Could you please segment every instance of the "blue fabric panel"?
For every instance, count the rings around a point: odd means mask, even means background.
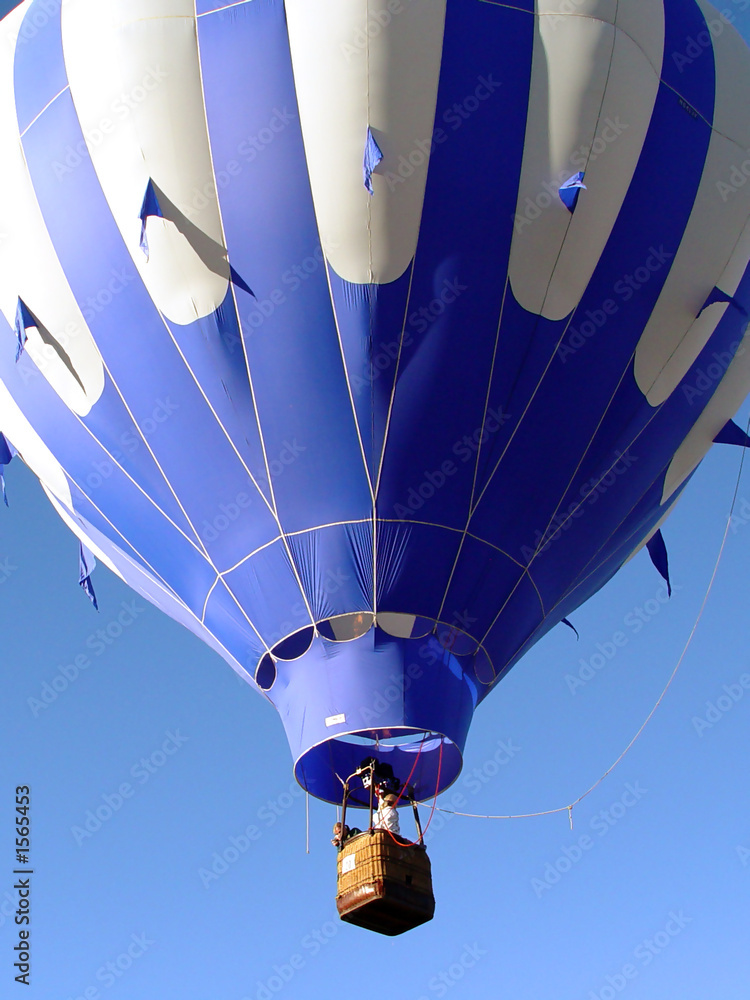
[[[440,616],[441,620],[458,624],[479,641],[492,624],[503,603],[504,596],[513,592],[524,574],[524,569],[509,557],[475,538],[467,537],[463,543],[459,559],[449,584],[445,573],[445,600]],[[537,597],[535,613],[540,619],[544,613],[541,602]]]
[[[199,16],[209,13],[216,12],[215,17],[222,19],[230,18],[231,13],[231,9],[237,5],[237,0],[196,0],[196,11]],[[281,6],[282,0],[246,0],[247,3],[274,2]],[[228,10],[223,10],[223,8],[231,8]]]
[[[527,575],[520,579],[517,586],[508,596],[507,601],[484,639],[483,644],[492,661],[499,681],[503,677],[514,663],[519,659],[521,651],[530,637],[544,619],[541,612],[537,593]],[[554,615],[554,623],[558,624],[561,618],[568,615]],[[481,692],[482,699],[489,693],[485,685]]]
[[[448,575],[453,564],[461,539],[460,533],[446,530],[438,525],[415,523],[405,525],[378,521],[378,558],[377,575],[378,597],[377,607],[379,611],[415,614],[430,619],[436,618],[443,602]]]
[[[618,309],[606,324],[605,336],[593,337],[563,364],[555,358],[542,379],[527,379],[522,368],[504,408],[513,415],[507,426],[512,427],[534,392],[533,403],[503,457],[501,468],[472,518],[472,531],[513,552],[513,538],[534,549],[540,533],[543,537],[554,513],[564,502],[568,491],[578,495],[582,483],[606,470],[612,459],[613,428],[599,425],[608,408],[614,422],[628,419],[636,406],[646,422],[652,412],[633,380],[631,356],[664,282],[688,220],[703,167],[710,134],[704,123],[676,113],[676,96],[666,88],[661,88],[640,162],[624,205],[599,264],[573,320],[601,308],[602,302],[619,294]],[[541,434],[545,441],[544,493],[531,502],[517,494],[509,498],[503,484],[527,479]],[[623,275],[659,258],[662,264],[637,291],[623,283]],[[561,336],[565,323],[559,323],[556,335],[549,321],[536,320],[537,333],[544,345],[543,365],[548,364],[550,343]],[[680,149],[681,169],[677,177],[659,168],[668,146],[670,156]],[[504,434],[489,440],[483,460],[497,459]],[[569,408],[565,422],[557,420],[560,397],[578,400],[581,405]],[[630,395],[630,405],[614,407],[610,403],[616,390]],[[519,306],[505,306],[509,319],[517,317]],[[621,513],[627,513],[628,498],[620,491]],[[605,507],[613,513],[612,501],[597,505],[597,516]],[[637,488],[634,476],[628,480]]]
[[[283,638],[303,627],[313,623],[290,558],[283,541],[277,540],[242,563],[238,568],[224,574],[224,580],[228,589],[235,597],[241,607],[252,610],[253,624],[267,645],[272,647]],[[273,581],[273,587],[269,588],[269,581]]]
[[[290,536],[289,546],[316,623],[337,615],[373,610],[373,570],[372,521],[357,524],[335,525]]]
[[[344,280],[329,268],[330,289],[336,323],[340,337],[359,429],[372,482],[376,482],[400,350],[413,344],[415,315],[407,318],[411,270],[409,266],[404,274],[394,281],[384,285],[353,284]]]
[[[207,115],[215,163],[227,173],[226,184],[216,174],[230,260],[252,287],[259,300],[242,308],[241,320],[268,458],[275,460],[292,445],[298,455],[273,485],[278,511],[285,530],[296,531],[322,524],[364,518],[372,509],[365,464],[358,438],[313,210],[291,69],[283,5],[265,0],[258,0],[225,13],[231,20],[231,32],[216,14],[198,19]]]
[[[662,66],[662,81],[679,95],[710,124],[713,120],[714,104],[715,69],[712,36],[696,0],[664,0],[665,26],[664,51],[665,55]],[[683,113],[690,115],[690,108],[684,108]]]
[[[206,602],[205,614],[202,619],[207,630],[220,639],[223,645],[238,662],[249,677],[253,677],[260,658],[267,651],[267,647],[257,633],[253,623],[248,621],[249,615],[240,608],[236,600],[223,583],[219,582]]]
[[[74,518],[94,544],[121,568],[130,585],[136,592],[190,631],[236,668],[230,653],[213,634],[202,625],[200,619],[184,606],[170,590],[166,590],[144,570],[130,561],[123,550],[82,516],[74,513]]]
[[[596,559],[609,562],[609,554],[622,538],[632,539],[622,559],[626,558],[635,546],[650,530],[663,513],[660,506],[663,479],[675,450],[684,439],[715,391],[729,366],[742,339],[746,323],[739,310],[727,310],[710,339],[679,385],[668,399],[648,421],[642,421],[638,429],[640,434],[626,459],[635,459],[621,478],[628,481],[626,491],[631,497],[631,509],[622,517],[602,523],[599,519],[588,531],[596,530]],[[736,296],[742,304],[750,302],[750,266],[740,282]],[[570,570],[575,567],[576,554],[565,550],[567,536],[563,535],[554,543],[561,559],[571,559]],[[535,563],[534,575],[543,593],[547,593],[547,583],[544,576],[544,562]],[[627,437],[633,441],[633,433],[628,430]],[[591,573],[591,565],[587,562],[586,572]],[[616,490],[614,486],[606,494]]]
[[[214,313],[195,322],[187,328],[165,321],[189,367],[199,378],[201,389],[253,478],[256,486],[270,504],[273,500],[272,482],[285,466],[282,462],[267,465],[255,412],[255,402],[250,387],[241,331],[238,322],[237,308],[245,297],[229,288],[224,302]]]
[[[183,601],[195,614],[200,615],[206,595],[216,579],[216,573],[201,553],[149,505],[141,505],[141,495],[126,478],[116,473],[105,481],[96,493],[96,505],[75,486],[71,490],[75,510],[128,554],[179,595]],[[131,511],[139,510],[139,516],[133,519]]]
[[[236,503],[239,495],[250,497],[236,524],[246,550],[264,543],[278,533],[275,521],[257,490],[253,488],[235,452],[208,407],[194,379],[183,364],[163,322],[140,281],[134,281],[92,320],[91,327],[110,373],[139,426],[150,418],[166,392],[181,415],[180,420],[165,420],[148,443],[194,527],[194,532],[209,548],[214,559],[226,569],[237,561],[232,533],[210,531],[216,518],[222,516],[222,505]],[[66,92],[24,136],[24,149],[46,223],[66,273],[79,302],[94,297],[107,285],[113,263],[116,270],[132,266],[88,159],[61,177],[55,177],[49,163],[71,138],[77,142],[81,133],[70,96]],[[188,452],[212,455],[213,491],[204,490],[192,464],[182,458]],[[149,363],[133,365],[128,341],[123,339],[122,329],[138,328],[149,350]],[[96,255],[86,251],[95,245]]]
[[[68,83],[64,62],[60,29],[61,3],[51,3],[47,0],[34,0],[24,17],[16,47],[14,71],[16,108],[20,133],[24,132],[31,122]]]
[[[192,529],[179,504],[149,452],[146,444],[158,430],[170,410],[171,402],[169,396],[162,397],[143,424],[143,432],[139,431],[106,374],[104,393],[88,416],[77,420],[59,399],[30,358],[24,356],[19,363],[17,381],[8,381],[15,397],[26,413],[35,415],[35,426],[44,426],[47,444],[54,440],[60,449],[54,452],[60,457],[65,454],[65,468],[82,490],[93,496],[107,479],[120,467],[145,493],[144,502],[152,501],[185,533],[192,534]]]
[[[195,568],[180,565],[189,552],[196,549],[164,517],[174,515],[175,526],[188,534],[191,529],[177,508],[163,507],[163,515],[143,494],[110,459],[108,455],[86,431],[81,420],[66,407],[29,359],[23,358],[16,368],[5,354],[0,354],[0,377],[63,467],[72,483],[80,486],[82,498],[85,492],[100,511],[104,510],[114,525],[141,548],[152,549],[155,538],[161,540],[157,551],[151,552],[151,557],[174,584],[179,583],[184,573],[186,586],[192,593],[194,584],[189,577]],[[130,457],[130,461],[139,461],[148,468],[143,449]],[[128,450],[137,439],[132,435],[123,439],[122,446]],[[113,532],[112,525],[101,530]],[[5,320],[0,317],[0,326],[6,325]],[[196,584],[200,591],[200,574]],[[176,545],[176,552],[169,548]]]
[[[455,462],[465,436],[480,435],[502,305],[505,278],[513,228],[511,207],[515,205],[525,133],[534,20],[517,10],[486,4],[448,6],[435,132],[408,311],[413,344],[404,344],[378,499],[378,511],[389,518],[396,504],[405,506],[404,490],[418,487],[421,479],[441,471],[444,462],[452,462],[455,469],[422,512],[423,519],[463,529],[468,517],[474,470],[472,461]]]

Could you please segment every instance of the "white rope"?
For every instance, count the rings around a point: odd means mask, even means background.
[[[611,773],[623,759],[633,746],[661,704],[677,673],[683,662],[702,617],[718,571],[725,547],[739,490],[745,457],[745,447],[743,446],[731,504],[724,533],[711,576],[695,620],[676,664],[658,698],[648,715],[625,748],[605,772],[585,791],[570,803],[556,808],[520,814],[494,815],[484,815],[465,813],[447,809],[437,806],[437,810],[445,813],[472,818],[493,819],[516,819],[537,817],[567,811],[571,829],[573,828],[572,809],[597,788]],[[746,434],[750,429],[750,417],[746,427]]]

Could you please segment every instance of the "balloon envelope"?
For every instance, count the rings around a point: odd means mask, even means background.
[[[278,708],[287,731],[298,779],[312,794],[331,801],[373,743],[423,798],[455,781],[473,711],[530,646],[601,587],[654,533],[750,385],[744,334],[750,302],[750,185],[745,184],[750,128],[747,47],[707,3],[647,0],[637,4],[521,0],[512,6],[463,0],[411,0],[373,12],[364,0],[221,2],[217,0],[66,0],[60,5],[26,1],[3,20],[0,73],[0,430],[38,476],[60,516],[91,551],[142,595],[201,637]]]

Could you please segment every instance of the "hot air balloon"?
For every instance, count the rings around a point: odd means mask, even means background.
[[[668,573],[660,527],[713,440],[748,443],[731,419],[750,386],[746,330],[750,305],[750,123],[748,50],[727,19],[703,0],[517,0],[394,0],[375,9],[365,0],[130,0],[27,0],[3,20],[0,65],[0,429],[84,547],[135,590],[200,637],[276,707],[284,723],[299,784],[322,801],[340,802],[343,782],[372,751],[423,801],[457,778],[473,712],[527,649],[598,590],[646,543],[661,573]],[[365,789],[351,787],[350,806],[367,806]]]

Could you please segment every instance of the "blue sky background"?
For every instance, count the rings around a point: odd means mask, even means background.
[[[94,574],[101,612],[97,615],[77,585],[77,546],[20,460],[5,470],[11,507],[0,511],[0,795],[6,796],[0,833],[0,995],[46,1000],[255,1000],[388,995],[389,1000],[496,997],[502,1000],[664,1000],[747,1000],[750,977],[747,919],[750,891],[749,740],[750,680],[750,460],[747,462],[721,566],[701,624],[675,682],[654,718],[624,761],[574,812],[571,832],[566,814],[512,821],[485,821],[435,814],[428,835],[437,904],[434,922],[398,939],[384,938],[338,922],[335,907],[335,852],[328,841],[335,808],[310,800],[310,854],[305,852],[305,803],[292,781],[290,755],[279,718],[214,653],[132,593],[102,566]],[[643,552],[573,618],[581,639],[561,625],[532,651],[478,710],[466,749],[464,774],[440,802],[460,792],[470,813],[517,813],[563,806],[589,787],[620,753],[651,709],[681,653],[702,601],[724,532],[740,459],[739,448],[714,447],[665,527],[675,594],[667,603],[660,578]],[[13,795],[17,783],[32,787],[32,987],[13,983]],[[133,791],[90,836],[75,831],[123,785]],[[568,680],[602,651],[614,653],[614,633],[621,633],[620,648],[573,693]],[[695,725],[720,698],[726,708],[709,728]],[[226,852],[225,871],[208,882],[205,873]],[[736,420],[745,427],[750,411],[746,404]]]

